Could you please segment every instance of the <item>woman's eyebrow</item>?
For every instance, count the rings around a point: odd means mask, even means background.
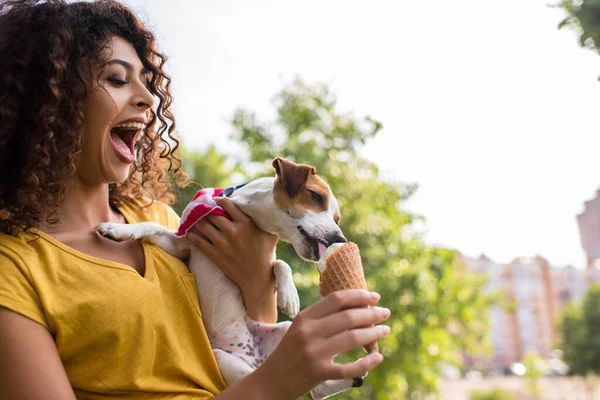
[[[107,62],[108,66],[109,65],[117,64],[122,66],[129,72],[133,72],[134,68],[132,64],[124,60],[118,59],[114,59]],[[140,74],[145,74],[149,71],[144,67],[140,72]]]

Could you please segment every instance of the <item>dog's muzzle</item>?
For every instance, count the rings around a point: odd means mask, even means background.
[[[319,243],[323,244],[326,248],[335,243],[346,243],[347,239],[339,232],[334,232],[327,235],[323,238],[316,238],[309,235],[301,226],[297,226],[298,230],[309,244],[310,246],[310,257],[306,257],[314,261],[319,261],[319,254],[318,245]]]

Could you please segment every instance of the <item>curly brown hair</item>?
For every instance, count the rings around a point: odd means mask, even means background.
[[[43,220],[54,224],[57,218],[50,218],[64,197],[68,178],[73,175],[81,146],[82,108],[93,69],[105,67],[107,61],[101,57],[102,50],[110,46],[112,37],[119,36],[131,43],[151,77],[148,89],[158,100],[150,121],[138,143],[137,159],[133,164],[129,178],[124,183],[110,185],[110,202],[115,207],[128,198],[144,196],[173,204],[172,183],[184,184],[187,178],[181,169],[181,161],[175,154],[180,142],[173,136],[175,121],[169,108],[172,102],[170,87],[171,78],[162,70],[167,58],[156,49],[154,35],[142,25],[132,11],[114,0],[68,2],[64,0],[0,0],[0,175],[0,232],[15,235],[23,229],[39,226]]]

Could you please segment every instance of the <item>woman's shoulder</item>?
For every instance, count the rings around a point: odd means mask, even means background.
[[[179,224],[179,217],[175,211],[167,204],[159,200],[153,200],[146,197],[140,198],[128,198],[124,200],[119,208],[126,218],[130,223],[147,222],[155,222],[160,224],[171,230],[176,230]]]
[[[44,241],[37,235],[27,232],[22,232],[16,236],[5,234],[0,234],[0,306],[21,314],[48,328],[49,325],[37,290],[37,284],[44,281],[49,264],[43,262],[43,252],[37,251],[35,247]]]
[[[36,240],[40,237],[34,233],[26,231],[23,231],[15,236],[7,234],[0,234],[0,256],[15,258],[28,258],[36,255],[36,250],[32,244]]]
[[[15,236],[7,234],[0,234],[0,280],[6,282],[7,280],[12,282],[10,278],[20,277],[26,279],[31,279],[32,270],[37,271],[44,265],[49,251],[47,244],[41,237],[34,232],[24,231]]]

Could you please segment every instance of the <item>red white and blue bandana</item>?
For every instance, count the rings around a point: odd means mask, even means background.
[[[178,237],[183,237],[196,223],[209,214],[223,216],[231,220],[231,217],[212,199],[215,197],[228,197],[237,189],[245,185],[244,183],[239,185],[226,188],[212,188],[199,190],[191,201],[186,207],[182,214],[179,227],[175,234]]]

